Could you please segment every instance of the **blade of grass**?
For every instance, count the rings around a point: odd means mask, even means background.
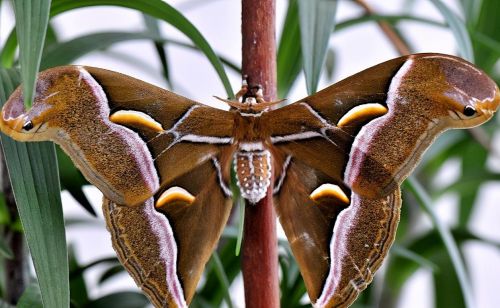
[[[222,285],[218,275],[216,272],[216,268],[212,266],[208,266],[205,272],[205,282],[201,288],[197,292],[196,298],[204,298],[202,299],[208,303],[201,307],[207,307],[209,304],[212,307],[220,307],[225,299],[224,298],[227,291]],[[220,242],[224,243],[217,250],[218,255],[223,264],[224,272],[229,282],[229,286],[235,280],[237,276],[241,274],[241,262],[239,257],[235,256],[234,250],[236,239],[235,237],[233,238],[225,238]]]
[[[45,142],[41,143],[19,143],[2,134],[1,138],[5,157],[19,213],[38,279],[43,301],[46,307],[69,307],[68,259],[60,194],[60,188],[54,144]],[[16,71],[0,69],[0,102],[5,102],[8,94],[12,92],[19,82],[19,75]]]
[[[484,34],[477,32],[473,32],[472,35],[473,39],[481,45],[488,49],[492,54],[498,58],[496,59],[500,58],[500,42]]]
[[[31,106],[34,92],[36,77],[39,67],[48,23],[51,0],[39,0],[37,1],[13,1],[16,20],[16,28],[20,51],[21,76],[23,81],[23,90],[24,102],[27,107]]]
[[[306,80],[307,90],[309,94],[315,93],[317,89],[321,72],[325,58],[331,32],[335,24],[335,16],[337,5],[337,0],[298,0],[298,6],[300,27],[301,39],[301,46],[303,58],[304,70]]]
[[[2,50],[0,52],[0,66],[6,68],[11,68],[14,64],[17,47],[17,36],[15,31],[12,31],[9,35],[6,42],[5,43]]]
[[[452,263],[460,284],[462,295],[466,304],[466,307],[470,308],[474,307],[473,303],[474,303],[471,291],[472,290],[470,281],[467,274],[464,263],[460,254],[457,244],[450,231],[439,219],[432,206],[431,200],[418,181],[411,177],[410,177],[404,182],[404,186],[409,189],[418,201],[424,211],[429,217],[437,230],[446,248],[447,253]]]
[[[239,256],[241,249],[242,242],[243,236],[244,225],[245,209],[245,204],[243,200],[240,195],[240,198],[237,199],[238,209],[238,215],[239,213],[238,220],[238,234],[235,249],[235,256]]]
[[[165,21],[180,31],[190,39],[205,55],[215,69],[225,88],[228,97],[235,97],[228,78],[223,66],[219,58],[215,53],[209,44],[197,28],[183,15],[169,4],[160,0],[82,0],[78,1],[70,0],[53,0],[51,11],[51,16],[70,10],[83,7],[109,5],[114,6],[118,6],[137,10],[141,12]]]
[[[465,307],[464,299],[460,296],[456,296],[460,293],[460,286],[459,281],[456,276],[456,273],[453,269],[453,265],[449,262],[449,258],[444,250],[439,252],[431,259],[436,263],[440,270],[433,272],[434,298],[435,307],[449,307],[460,308]]]
[[[223,265],[219,256],[217,252],[215,250],[212,254],[211,263],[215,270],[215,272],[222,286],[222,289],[225,290],[224,294],[224,298],[226,303],[229,308],[233,308],[233,304],[229,293],[230,284]]]
[[[477,32],[497,42],[500,42],[500,31],[498,31],[500,25],[498,17],[498,13],[500,9],[500,1],[496,0],[484,0],[480,1],[473,1],[478,3],[478,10],[476,22],[474,28],[470,28],[472,33]],[[498,77],[498,69],[495,69],[495,65],[498,61],[498,53],[492,52],[489,48],[485,48],[481,45],[476,44],[474,47],[475,54],[477,59],[477,64],[488,73],[494,73],[495,71]]]
[[[160,61],[164,77],[169,88],[173,89],[170,73],[169,65],[168,64],[167,53],[163,42],[153,41],[154,45],[158,58]],[[158,24],[158,20],[144,13],[143,16],[144,22],[149,33],[158,37],[161,37],[161,32]]]
[[[23,294],[20,299],[17,305],[18,308],[43,308],[42,300],[40,291],[39,286],[35,283],[33,283],[28,286]]]
[[[397,256],[413,261],[414,263],[419,265],[419,267],[424,267],[430,269],[434,272],[439,270],[439,268],[436,264],[422,256],[411,250],[403,246],[396,244],[394,244],[391,248],[391,253],[396,256]]]
[[[297,0],[290,0],[288,6],[279,43],[277,55],[277,75],[278,97],[281,98],[286,98],[293,84],[296,80],[302,68],[302,56],[301,47],[298,43],[300,40],[300,32]]]
[[[466,25],[454,12],[450,10],[448,6],[444,4],[441,0],[430,0],[434,5],[438,9],[445,19],[453,34],[456,40],[458,45],[459,53],[463,58],[471,62],[474,62],[474,54],[470,37],[467,31]]]
[[[406,258],[398,253],[393,253],[391,248],[392,257],[389,260],[387,267],[386,277],[388,289],[397,294],[404,285],[407,280],[419,269],[423,266],[427,267],[426,263],[418,262],[410,258]],[[434,257],[442,253],[446,253],[446,248],[442,245],[440,235],[435,228],[408,240],[396,246],[412,252],[418,252],[419,256],[434,266],[438,266],[436,270],[441,270],[438,264],[433,261]],[[489,245],[496,249],[500,248],[500,243],[480,237],[465,228],[455,228],[451,230],[454,240],[460,245],[473,241],[482,244]]]

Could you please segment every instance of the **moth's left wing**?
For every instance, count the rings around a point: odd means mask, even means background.
[[[95,68],[86,68],[92,76],[98,82],[109,99],[111,121],[137,132],[146,143],[158,172],[160,185],[158,192],[138,208],[118,206],[108,201],[104,203],[107,224],[112,235],[113,245],[120,259],[137,283],[157,307],[181,307],[190,303],[204,269],[220,237],[231,210],[231,192],[229,188],[230,168],[234,150],[232,143],[233,113],[201,105],[172,93],[146,84],[142,81],[112,72]]]
[[[25,111],[21,88],[16,90],[4,107],[0,123],[3,132],[21,141],[51,140],[61,145],[92,184],[96,185],[105,195],[104,209],[114,245],[123,264],[157,306],[185,306],[191,299],[204,268],[219,238],[231,210],[229,182],[232,153],[233,113],[208,107],[126,75],[92,67],[66,66],[47,70],[39,74],[33,108]]]

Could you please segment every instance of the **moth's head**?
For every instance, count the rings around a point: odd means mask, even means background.
[[[241,113],[250,114],[260,114],[267,111],[271,110],[275,106],[284,101],[285,99],[280,100],[276,101],[264,101],[262,87],[258,86],[249,89],[245,83],[243,87],[247,92],[241,99],[241,101],[223,99],[216,96],[214,97],[224,102]]]
[[[419,87],[422,94],[425,93],[426,97],[437,103],[435,110],[436,114],[444,115],[443,119],[444,123],[447,127],[463,128],[473,127],[481,124],[487,121],[494,115],[500,104],[500,94],[499,89],[495,82],[483,72],[468,62],[460,58],[446,55],[437,55],[425,56],[417,57],[413,61],[414,71],[409,73],[408,81],[415,83],[411,88]]]
[[[71,120],[71,118],[77,119],[79,115],[78,106],[89,97],[93,95],[92,83],[87,80],[92,77],[82,68],[74,66],[67,66],[50,69],[40,73],[37,80],[32,106],[27,110],[25,107],[22,86],[17,87],[3,107],[0,118],[0,129],[6,134],[19,141],[36,141],[49,140],[57,132],[61,122]]]

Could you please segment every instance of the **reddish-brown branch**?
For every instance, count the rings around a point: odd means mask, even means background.
[[[384,21],[378,21],[377,23],[386,36],[400,55],[407,55],[411,53],[409,46],[407,45],[391,26],[391,25]],[[368,15],[372,15],[376,12],[363,0],[355,0],[355,2],[363,8]]]
[[[277,253],[276,217],[273,207],[271,186],[266,197],[255,205],[247,204],[245,212],[244,238],[242,253],[242,267],[245,290],[245,297],[246,307],[257,308],[279,308],[278,258]],[[248,76],[248,80],[251,85],[262,85],[264,97],[268,101],[276,99],[276,69],[275,20],[275,0],[242,0],[242,73]]]

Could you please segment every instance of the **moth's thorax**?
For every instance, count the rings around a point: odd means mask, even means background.
[[[263,147],[262,142],[240,142],[238,151],[235,152],[234,159],[234,166],[236,174],[237,184],[243,197],[252,203],[256,203],[264,197],[270,184],[272,171],[271,162],[271,155],[269,151]]]

